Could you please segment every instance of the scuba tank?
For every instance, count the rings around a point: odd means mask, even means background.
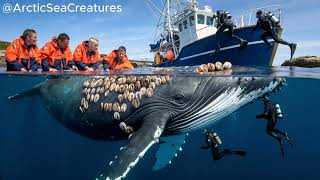
[[[279,104],[275,104],[275,107],[277,115],[278,118],[281,119],[283,118],[283,115]]]
[[[228,19],[231,19],[232,18],[231,14],[227,11],[224,12],[224,17]]]
[[[267,12],[267,17],[270,19],[273,24],[277,26],[280,25],[280,20],[275,17],[273,13],[269,12],[268,14]]]
[[[213,136],[217,144],[220,145],[222,144],[222,142],[220,138],[217,133],[213,133]]]

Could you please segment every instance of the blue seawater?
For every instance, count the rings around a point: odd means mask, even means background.
[[[152,148],[128,175],[127,179],[132,180],[151,179],[155,180],[166,179],[181,179],[185,180],[206,179],[257,179],[261,180],[280,179],[303,179],[316,180],[320,179],[319,163],[320,159],[320,143],[319,138],[320,126],[319,109],[320,69],[293,68],[238,68],[231,74],[237,76],[287,76],[287,85],[280,91],[270,96],[271,100],[281,105],[285,117],[277,123],[278,128],[288,133],[294,145],[292,149],[289,145],[285,146],[285,156],[282,157],[278,142],[266,134],[266,122],[262,120],[256,120],[255,116],[263,111],[263,106],[260,100],[244,107],[208,128],[213,129],[219,133],[225,147],[244,149],[247,153],[246,157],[227,156],[218,161],[213,161],[210,150],[199,149],[204,141],[201,129],[192,133],[187,137],[182,149],[169,165],[158,171],[152,171],[152,167],[155,161],[156,146]],[[2,72],[0,78],[0,180],[86,180],[93,179],[119,151],[120,147],[124,145],[126,141],[114,142],[97,141],[82,137],[70,131],[49,115],[39,97],[26,98],[18,101],[9,101],[7,97],[23,90],[31,88],[47,78],[47,75],[36,74],[26,75],[18,73],[12,74]],[[187,67],[177,72],[192,77]],[[146,73],[150,70],[140,70],[139,73]]]

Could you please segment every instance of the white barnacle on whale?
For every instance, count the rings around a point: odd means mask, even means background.
[[[105,91],[104,95],[106,98],[109,94],[109,90],[108,90],[106,91]]]
[[[83,106],[86,111],[89,107],[89,105],[87,101],[85,101]]]
[[[119,125],[120,129],[124,131],[127,127],[127,125],[123,122],[122,121]],[[121,150],[121,149],[120,148],[120,150]]]
[[[82,98],[81,101],[81,106],[83,106],[86,100],[84,99],[86,98]]]
[[[137,99],[133,99],[132,104],[134,108],[138,108],[140,105],[140,101]]]
[[[132,92],[130,92],[128,98],[128,99],[130,102],[134,100],[135,96],[136,95]]]
[[[104,111],[104,105],[106,104],[102,103],[100,104],[101,106],[101,111]]]
[[[127,108],[127,104],[123,103],[121,106],[120,111],[122,112],[126,112]]]
[[[140,91],[137,91],[135,94],[135,98],[139,100],[143,99],[142,98],[142,95]]]
[[[79,109],[81,113],[84,113],[85,112],[81,106],[79,106]]]
[[[90,85],[89,81],[87,79],[85,82],[84,80],[83,86],[84,88],[88,88]]]
[[[154,90],[152,88],[148,88],[146,91],[146,96],[148,97],[152,97],[153,93],[154,95]]]
[[[114,91],[114,90],[116,86],[116,84],[114,83],[112,83],[109,88],[110,91]]]
[[[132,92],[134,91],[135,87],[135,85],[134,84],[130,84],[128,88],[129,91]]]
[[[140,90],[141,86],[141,85],[140,81],[136,81],[135,84],[135,90],[138,90],[136,91]]]
[[[118,112],[114,112],[114,119],[116,120],[120,120],[120,113]]]
[[[103,94],[105,92],[105,88],[103,87],[101,87],[100,90],[100,94]]]
[[[111,83],[109,82],[107,82],[104,86],[105,90],[108,90],[110,87]]]
[[[114,91],[118,92],[119,90],[120,85],[118,84],[116,84],[114,90]]]
[[[91,90],[91,94],[95,94],[96,90],[97,89],[93,88]]]
[[[144,87],[143,86],[140,90],[140,92],[142,96],[146,94],[147,89]]]
[[[94,102],[95,96],[94,94],[91,94],[90,98],[90,102]]]
[[[118,97],[119,102],[122,103],[124,99],[122,94],[119,94]]]
[[[155,89],[156,85],[155,82],[150,82],[149,87],[150,88]]]
[[[91,95],[89,94],[87,94],[86,99],[88,102],[90,99]]]
[[[155,81],[156,86],[162,85],[161,84],[161,78],[159,77],[157,77]]]

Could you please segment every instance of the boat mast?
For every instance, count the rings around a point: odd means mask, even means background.
[[[167,14],[168,22],[170,37],[169,42],[171,38],[171,44],[172,42],[173,51],[176,58],[177,56],[177,49],[176,49],[174,40],[173,35],[171,20],[170,9],[170,4],[171,0],[167,0]]]

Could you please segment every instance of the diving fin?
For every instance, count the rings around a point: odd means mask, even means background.
[[[293,43],[292,42],[289,46],[291,51],[291,56],[290,60],[292,60],[293,57],[296,50],[297,44]]]

